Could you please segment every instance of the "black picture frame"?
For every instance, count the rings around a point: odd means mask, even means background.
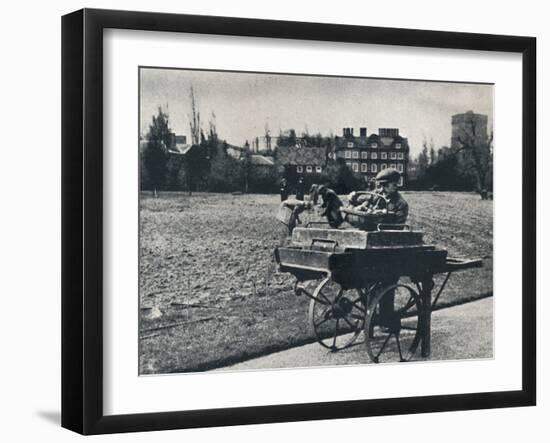
[[[536,249],[536,38],[526,37],[462,33],[234,18],[85,9],[65,15],[62,21],[62,426],[83,434],[95,434],[340,418],[525,406],[536,405]],[[103,292],[103,147],[103,31],[107,28],[308,40],[433,48],[446,48],[517,53],[522,55],[523,82],[522,113],[522,180],[523,210],[522,305],[522,388],[516,391],[492,392],[383,399],[278,405],[105,416],[103,410]]]

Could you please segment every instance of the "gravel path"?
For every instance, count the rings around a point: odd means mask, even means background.
[[[436,311],[432,315],[432,354],[429,360],[447,360],[493,358],[493,298],[489,297],[478,301]],[[361,343],[348,349],[335,353],[328,352],[317,343],[311,344],[272,354],[217,370],[240,370],[322,366],[330,366],[350,364],[363,364],[370,363],[361,339]],[[418,350],[415,360],[420,359]]]

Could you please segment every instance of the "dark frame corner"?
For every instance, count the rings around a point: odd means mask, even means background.
[[[536,405],[536,139],[536,38],[524,37],[400,29],[203,16],[84,9],[64,16],[62,20],[62,426],[83,434],[93,434],[324,419]],[[102,112],[103,32],[104,28],[201,33],[206,34],[328,41],[511,52],[523,54],[523,276],[522,313],[523,373],[522,390],[514,391],[392,399],[349,401],[293,405],[272,405],[253,408],[220,409],[107,416],[103,415],[102,334],[102,267],[103,261],[102,234]]]

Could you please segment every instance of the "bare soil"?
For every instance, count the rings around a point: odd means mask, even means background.
[[[155,199],[145,193],[140,198],[140,374],[151,374],[198,371],[224,366],[279,350],[315,341],[307,323],[308,298],[294,296],[292,275],[278,273],[272,251],[285,237],[286,227],[275,219],[280,197],[273,195],[251,195],[166,193]],[[423,231],[426,242],[446,248],[453,257],[484,258],[484,268],[456,274],[450,280],[440,299],[442,305],[458,303],[492,294],[492,201],[481,201],[477,195],[464,193],[412,193],[403,193],[410,206],[409,224],[415,229]],[[306,214],[302,219],[315,218]]]

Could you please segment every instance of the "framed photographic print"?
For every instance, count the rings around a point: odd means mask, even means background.
[[[84,434],[92,434],[535,405],[535,292],[535,50],[535,38],[310,23],[85,9],[62,17],[63,178],[62,426]]]

